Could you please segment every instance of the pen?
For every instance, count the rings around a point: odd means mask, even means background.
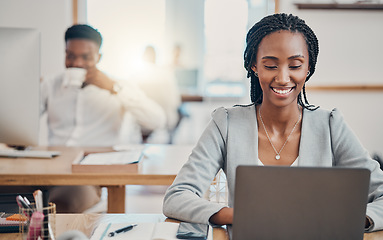
[[[37,190],[35,191],[34,191],[33,195],[35,200],[36,208],[37,211],[42,212],[43,208],[43,203],[42,192],[41,190]]]
[[[19,207],[28,208],[30,209],[31,208],[29,204],[26,202],[25,202],[24,198],[20,195],[19,194],[16,198],[17,204],[18,202]]]
[[[137,224],[132,224],[130,225],[129,225],[125,227],[121,228],[109,233],[108,236],[108,237],[112,237],[116,235],[117,234],[129,231],[130,230],[135,226],[137,226]]]
[[[18,205],[22,210],[23,207],[24,211],[23,213],[29,218],[32,211],[32,209],[29,204],[25,202],[24,198],[22,196],[19,195],[16,197],[16,201]]]
[[[28,199],[24,196],[23,198],[24,200],[28,205],[29,207],[31,203],[30,203]]]

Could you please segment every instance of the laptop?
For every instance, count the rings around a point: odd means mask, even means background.
[[[234,213],[232,231],[232,240],[269,239],[276,240],[280,239],[287,240],[315,240],[319,239],[328,240],[346,239],[351,240],[363,240],[365,218],[370,176],[370,171],[366,169],[329,167],[291,167],[269,166],[237,166],[236,175],[234,205]]]

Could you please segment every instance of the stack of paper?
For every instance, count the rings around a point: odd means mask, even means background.
[[[4,233],[19,232],[19,227],[25,225],[26,225],[26,218],[24,218],[18,214],[15,214],[8,216],[8,214],[1,214],[4,216],[0,217],[0,233]]]
[[[118,234],[112,237],[113,238],[108,237],[108,233],[124,227],[133,223],[117,223],[111,224],[105,223],[101,223],[96,229],[90,240],[107,240],[105,239],[122,240],[130,239],[139,240],[178,240],[176,236],[179,225],[179,223],[167,222],[163,222],[151,223],[145,222],[147,223],[139,223],[132,229],[126,232]],[[210,227],[208,239],[212,239],[212,232]]]
[[[113,152],[95,153],[89,154],[82,159],[76,159],[72,164],[72,172],[77,173],[95,173],[99,172],[122,173],[137,173],[139,169],[139,163],[144,154],[143,147],[139,148],[135,148],[130,150],[117,152]]]
[[[179,225],[178,223],[164,222],[157,223],[139,223],[131,230],[127,232],[121,233],[113,236],[113,240],[133,239],[142,240],[176,240],[176,233]],[[108,239],[108,233],[124,227],[125,226],[129,225],[129,223],[118,223],[110,225],[106,223],[101,223],[96,229],[94,233],[91,238],[91,240],[97,240]]]

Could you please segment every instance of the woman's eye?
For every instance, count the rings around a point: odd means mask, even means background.
[[[290,66],[291,69],[297,69],[301,67],[303,65],[298,65],[294,66]]]
[[[269,66],[265,65],[265,68],[270,69],[276,69],[278,67],[276,66]]]

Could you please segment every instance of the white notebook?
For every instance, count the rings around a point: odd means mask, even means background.
[[[138,149],[135,150],[118,152],[114,152],[96,153],[89,154],[83,158],[80,162],[81,165],[101,165],[126,164],[135,163],[139,162],[143,154],[142,150]]]
[[[132,229],[126,232],[118,234],[112,237],[108,237],[108,233],[132,224],[133,223],[115,223],[111,224],[105,223],[101,223],[95,230],[90,240],[108,240],[106,239],[121,240],[131,239],[138,240],[177,240],[176,235],[179,225],[179,223],[168,222],[164,222],[150,223],[139,223]],[[212,231],[210,226],[209,229],[208,239],[212,239]]]

